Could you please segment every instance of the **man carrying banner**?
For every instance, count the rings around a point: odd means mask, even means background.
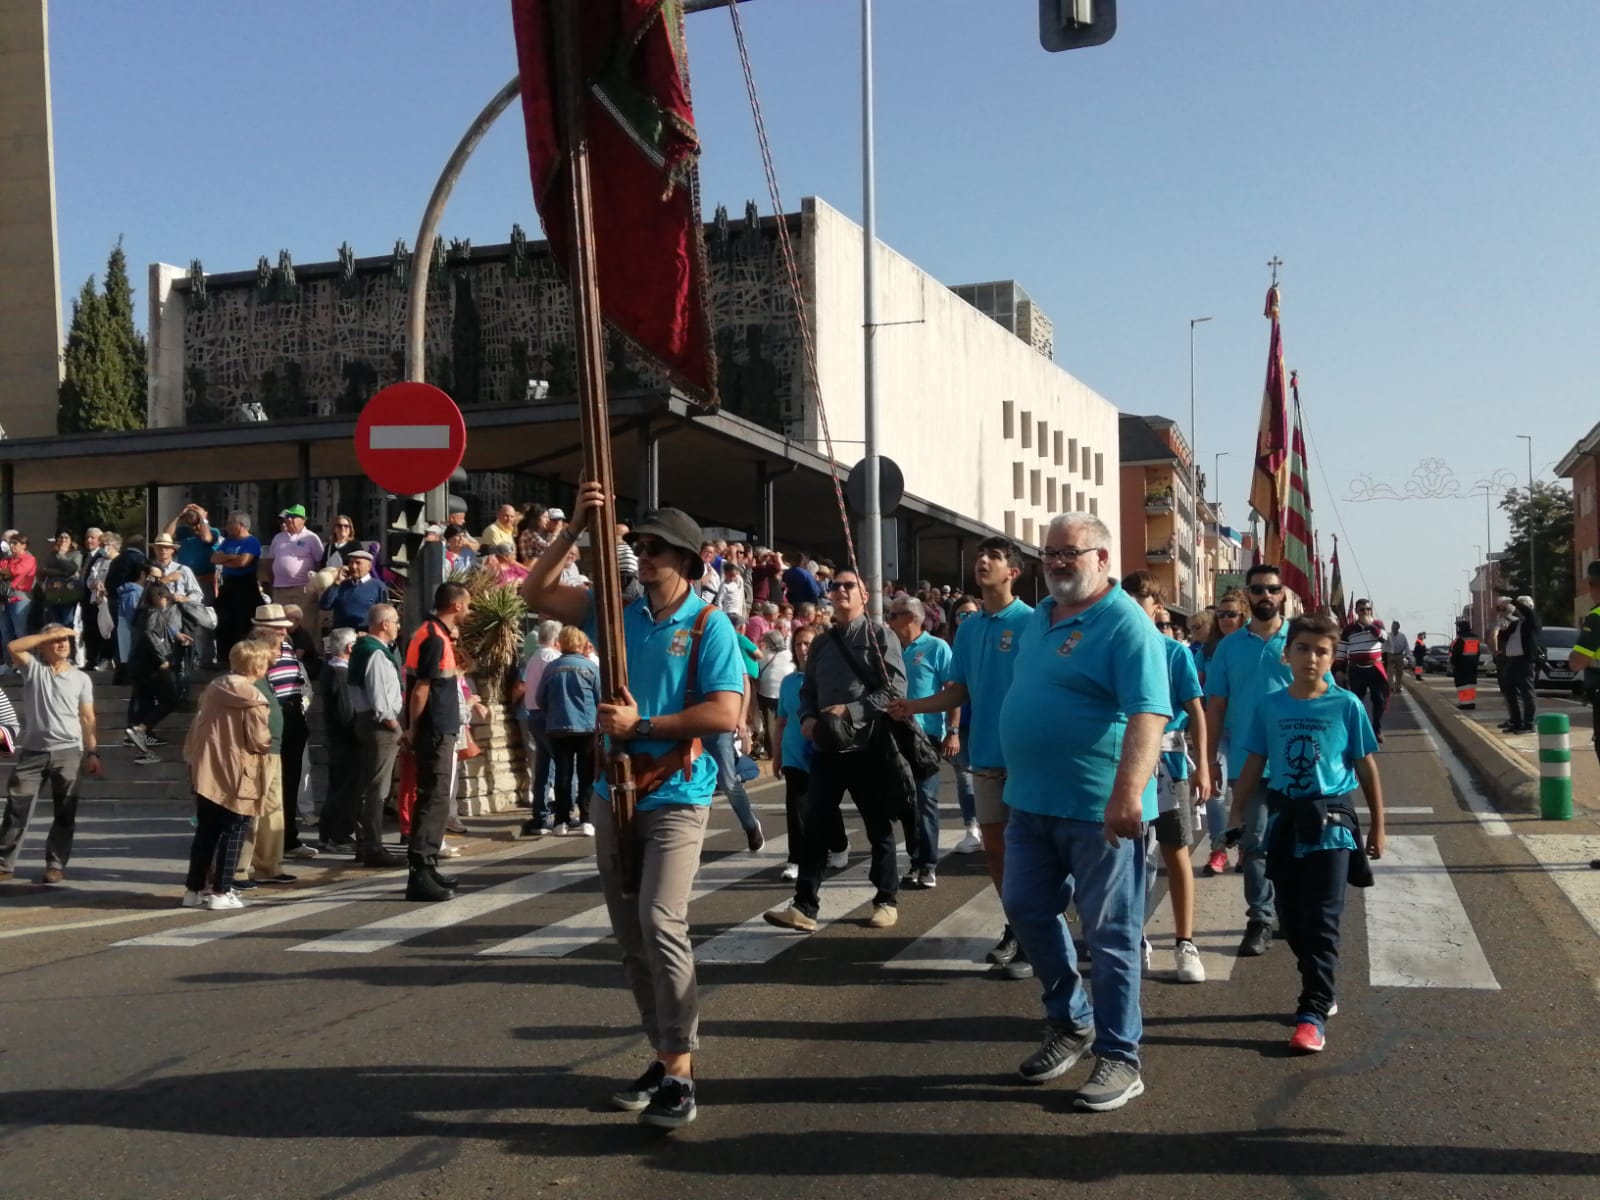
[[[592,809],[602,887],[627,978],[656,1058],[641,1077],[610,1097],[616,1108],[639,1112],[641,1122],[669,1129],[684,1126],[697,1117],[692,1057],[699,1045],[697,979],[688,930],[688,909],[717,777],[715,759],[702,751],[702,740],[737,727],[744,702],[744,666],[731,622],[693,593],[704,566],[697,550],[703,538],[699,526],[683,512],[668,507],[647,515],[630,533],[645,594],[625,607],[623,622],[630,688],[599,706],[599,724],[612,752],[632,757],[637,801],[630,829],[619,828],[606,782],[597,785],[600,801]],[[553,540],[522,586],[528,606],[566,624],[579,624],[596,637],[595,607],[589,589],[559,583],[567,552],[591,521],[611,519],[599,484],[585,483],[569,524]],[[622,872],[618,845],[629,837],[641,867],[636,896]]]

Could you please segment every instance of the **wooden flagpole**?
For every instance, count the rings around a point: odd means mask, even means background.
[[[590,522],[589,530],[594,551],[593,581],[602,695],[617,703],[629,684],[622,619],[623,601],[617,554],[618,539],[613,505],[615,493],[589,168],[589,150],[582,116],[583,88],[576,8],[584,0],[555,0],[552,4],[562,139],[568,161],[569,277],[577,348],[576,363],[584,480],[600,483],[608,503],[601,520]],[[625,896],[638,894],[641,858],[632,833],[636,794],[631,764],[624,750],[606,756],[604,767],[609,784]]]

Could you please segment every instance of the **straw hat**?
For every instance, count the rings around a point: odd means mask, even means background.
[[[288,629],[293,628],[294,623],[286,614],[283,606],[275,603],[260,605],[256,608],[253,619],[253,625],[260,627]]]

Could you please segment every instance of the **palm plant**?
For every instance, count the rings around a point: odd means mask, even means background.
[[[469,570],[452,572],[449,579],[467,587],[472,597],[472,607],[461,629],[461,646],[473,660],[472,675],[478,681],[484,701],[494,703],[504,699],[511,679],[520,665],[523,640],[523,621],[527,610],[518,588],[500,583],[494,571],[483,566]]]

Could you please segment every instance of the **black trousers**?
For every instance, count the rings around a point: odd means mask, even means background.
[[[143,725],[147,732],[154,732],[157,724],[178,708],[179,692],[176,671],[170,667],[166,669],[155,669],[135,677],[130,708],[135,714],[131,722]]]
[[[785,785],[785,801],[788,842],[788,862],[798,865],[804,842],[806,806],[810,782],[810,772],[798,768],[785,766],[782,773]],[[848,850],[848,838],[841,811],[836,805],[826,820],[828,836],[826,842],[828,853]]]
[[[216,606],[218,625],[216,632],[218,662],[227,667],[231,647],[249,635],[256,607],[260,604],[260,588],[253,574],[246,576],[222,579],[218,590]]]
[[[327,782],[318,830],[320,840],[325,846],[331,842],[346,842],[354,839],[361,786],[359,743],[354,729],[336,729],[329,727],[326,731],[326,748],[328,756]]]
[[[299,791],[309,734],[303,699],[296,697],[285,697],[280,700],[284,724],[284,729],[281,747],[281,768],[285,849],[292,849],[302,844],[299,834],[297,813]]]
[[[590,797],[594,787],[596,760],[595,734],[591,733],[564,734],[552,733],[548,737],[554,759],[556,786],[555,817],[557,823],[572,820],[573,802],[573,782],[576,778],[576,803],[579,822],[589,822]]]
[[[1389,682],[1383,672],[1374,667],[1351,666],[1348,675],[1351,692],[1366,705],[1375,732],[1381,733],[1383,717],[1389,702],[1390,694]]]
[[[1340,947],[1340,924],[1345,904],[1350,850],[1317,851],[1284,864],[1272,864],[1280,929],[1296,958],[1303,984],[1295,1013],[1314,1016],[1324,1022],[1336,997],[1335,979]]]
[[[1525,655],[1508,655],[1502,661],[1501,668],[1503,689],[1508,708],[1510,722],[1517,727],[1527,727],[1533,724],[1536,708],[1532,659]]]
[[[898,890],[897,842],[885,798],[893,785],[877,751],[869,749],[842,753],[819,751],[813,757],[806,803],[802,848],[794,904],[800,911],[815,917],[820,903],[820,887],[833,828],[842,821],[840,810],[844,794],[848,792],[864,824],[871,852],[870,880],[877,889],[874,904],[895,904]]]
[[[196,830],[192,841],[189,867],[186,878],[186,890],[200,892],[210,883],[218,890],[225,891],[234,877],[246,826],[251,818],[227,809],[200,795],[196,795]]]
[[[446,735],[433,734],[423,729],[413,739],[417,792],[412,817],[408,848],[408,862],[413,870],[436,866],[450,809],[454,759],[458,737],[456,731]]]

